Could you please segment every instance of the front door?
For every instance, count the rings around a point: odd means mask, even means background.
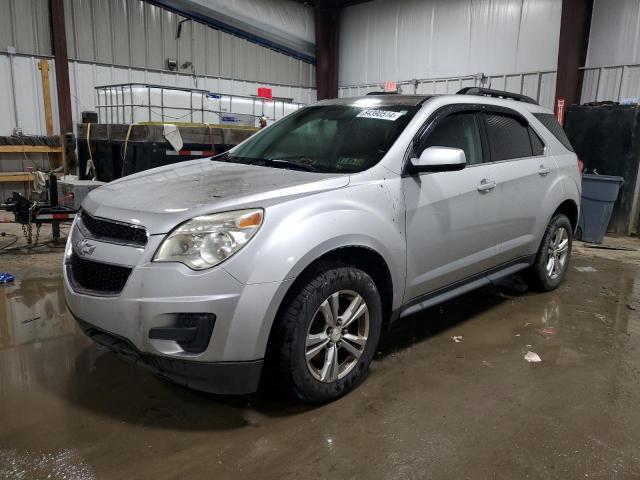
[[[460,148],[465,152],[467,166],[460,171],[431,173],[402,177],[405,198],[407,238],[407,275],[405,303],[424,294],[453,284],[495,266],[496,240],[495,225],[497,221],[498,201],[495,188],[495,166],[485,161],[488,157],[484,154],[479,125],[479,113],[473,110],[454,113],[444,117],[418,142],[414,154],[419,156],[423,149],[433,146]]]

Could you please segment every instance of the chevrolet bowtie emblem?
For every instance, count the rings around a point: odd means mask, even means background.
[[[91,256],[95,250],[96,246],[90,243],[85,239],[81,240],[79,240],[76,244],[76,249],[79,255],[82,256]]]

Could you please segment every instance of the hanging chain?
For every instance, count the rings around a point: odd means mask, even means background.
[[[31,223],[27,224],[22,224],[22,228],[23,234],[27,242],[27,244],[31,244],[32,240],[32,232]]]
[[[22,225],[23,234],[26,240],[28,245],[31,245],[33,240],[33,224],[32,219],[33,211],[36,207],[38,202],[34,202],[29,208],[28,217],[28,223]],[[36,225],[36,244],[37,244],[39,236],[41,226],[38,222]]]
[[[43,224],[39,223],[36,223],[36,234],[35,239],[34,246],[37,246],[38,244],[40,233],[41,225]]]

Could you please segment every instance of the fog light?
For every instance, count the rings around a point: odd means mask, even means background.
[[[207,349],[215,323],[216,318],[215,314],[207,313],[178,313],[177,318],[176,325],[171,327],[157,327],[149,330],[149,338],[159,340],[169,340],[177,342],[180,347],[187,352],[192,353],[200,353]]]

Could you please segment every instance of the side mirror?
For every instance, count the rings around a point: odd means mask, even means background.
[[[419,158],[410,158],[410,167],[411,173],[432,172],[457,171],[463,169],[466,165],[466,157],[463,149],[436,146],[432,146],[424,150],[421,154]]]

